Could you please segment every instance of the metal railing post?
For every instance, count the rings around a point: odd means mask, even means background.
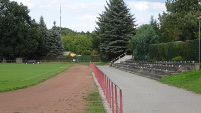
[[[122,94],[122,90],[120,88],[120,113],[123,113],[123,105]]]
[[[114,94],[113,83],[111,83],[112,91],[112,98],[111,96],[112,100],[112,112],[114,113]]]
[[[118,113],[118,106],[117,93],[117,86],[115,84],[115,101],[116,113]]]
[[[90,61],[90,65],[100,86],[103,91],[106,98],[109,106],[112,111],[112,113],[123,113],[123,110],[122,89],[118,86],[106,75],[101,71],[99,70],[97,66],[96,66],[91,62]]]

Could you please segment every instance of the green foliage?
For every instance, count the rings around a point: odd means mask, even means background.
[[[166,5],[167,11],[173,13],[183,13],[191,11],[199,11],[201,6],[200,5],[199,0],[177,0],[179,1],[175,0],[167,0]]]
[[[48,46],[48,40],[50,37],[50,32],[47,28],[43,18],[41,15],[40,19],[39,24],[38,30],[39,29],[40,36],[38,40],[38,47],[34,55],[31,56],[36,56],[40,58],[46,56],[50,50],[49,50],[50,48]]]
[[[161,42],[182,41],[195,39],[199,36],[197,34],[199,26],[197,17],[200,15],[201,7],[199,0],[167,0],[166,4],[167,12],[166,14],[165,12],[161,15],[159,15],[160,24],[161,28]]]
[[[82,55],[91,55],[91,51],[89,50],[84,50],[82,53]]]
[[[88,55],[91,54],[92,46],[92,38],[91,38],[84,34],[78,34],[72,33],[65,36],[62,36],[63,42],[63,43],[65,50],[75,52],[77,54],[84,54]]]
[[[172,61],[182,61],[182,59],[183,61],[182,56],[178,56],[173,58],[172,57]]]
[[[200,93],[201,95],[201,70],[197,70],[199,71],[188,72],[186,73],[173,76],[171,76],[164,78],[160,80],[161,82],[176,86],[180,88],[183,88],[188,90],[191,91],[198,93]]]
[[[0,53],[2,56],[3,57],[11,58],[28,56],[28,55],[32,54],[37,50],[38,42],[39,35],[36,22],[33,20],[30,19],[32,18],[28,15],[29,11],[27,7],[22,4],[18,4],[17,2],[13,1],[12,2],[8,0],[1,0],[0,3],[0,29]]]
[[[180,28],[179,29],[180,24],[181,23],[177,21],[176,22],[177,18],[174,14],[170,15],[164,13],[161,17],[161,15],[159,16],[161,23],[160,21],[161,27],[161,35],[160,39],[161,37],[160,41],[163,42],[168,42],[180,40],[179,36],[180,36],[182,32]]]
[[[98,55],[91,55],[91,61],[94,62],[99,62],[100,60],[100,56]]]
[[[83,58],[84,62],[90,62],[92,60],[92,56],[90,55],[83,55]]]
[[[87,97],[85,97],[83,98],[87,101],[88,105],[87,103],[87,108],[86,108],[84,113],[105,113],[105,111],[103,107],[101,98],[100,98],[97,86],[95,86],[95,88],[89,93]]]
[[[93,50],[91,54],[91,55],[95,55],[93,56],[98,55],[100,54],[95,50]]]
[[[182,58],[182,60],[195,61],[199,61],[199,40],[197,39],[195,40],[189,40],[185,42],[171,42],[167,43],[153,44],[149,45],[149,49],[148,53],[150,54],[150,59],[153,60],[173,60],[171,59],[179,56],[183,57]]]
[[[0,56],[1,58],[14,59],[17,57],[21,57],[29,59],[41,59],[42,57],[49,56],[56,56],[63,55],[63,50],[64,50],[60,36],[57,30],[57,27],[55,26],[50,30],[48,30],[45,24],[43,17],[41,15],[40,22],[38,23],[34,21],[36,20],[31,20],[31,17],[28,15],[29,11],[27,7],[14,1],[5,0],[1,0],[0,3],[0,34]]]
[[[104,60],[108,60],[116,57],[120,55],[125,52],[126,52],[127,48],[126,47],[134,34],[135,34],[135,18],[132,17],[134,16],[130,14],[130,11],[123,0],[110,0],[105,7],[105,11],[101,14],[99,15],[97,24],[98,26],[96,29],[97,34],[99,39],[100,39],[100,46],[99,44],[100,51],[102,56],[100,57],[104,59]]]
[[[54,57],[59,56],[63,55],[64,50],[63,43],[59,34],[56,28],[56,26],[53,26],[53,27],[50,32],[51,32],[51,34],[48,40],[48,50],[50,50],[47,55],[50,56],[56,56]]]
[[[96,65],[102,66],[106,65],[109,65],[109,62],[92,62]]]
[[[97,51],[99,51],[100,39],[98,36],[96,31],[94,31],[91,33],[92,43],[93,41],[92,46],[92,48]]]
[[[14,1],[5,0],[1,0],[0,3],[0,55],[0,59],[4,58],[12,60],[18,57],[22,57],[28,59],[40,59],[51,56],[53,58],[54,58],[63,54],[64,48],[68,51],[76,52],[78,54],[87,54],[87,55],[91,54],[91,50],[96,51],[97,55],[99,51],[98,47],[100,42],[95,32],[89,33],[91,32],[76,32],[68,28],[64,28],[56,27],[56,21],[52,29],[48,30],[45,24],[43,17],[41,16],[39,23],[35,22],[35,20],[31,20],[31,17],[28,15],[29,11],[27,7]],[[64,41],[62,41],[60,36],[61,34]]]
[[[15,90],[30,86],[35,85],[46,80],[55,75],[61,72],[69,67],[73,65],[74,64],[57,63],[51,64],[53,63],[41,64],[34,64],[36,65],[30,64],[1,64],[0,62],[0,73],[1,71],[0,78],[0,92]]]
[[[132,40],[133,44],[134,58],[137,60],[149,60],[150,55],[149,54],[148,52],[149,48],[149,44],[154,44],[159,42],[159,34],[158,36],[159,29],[157,24],[156,21],[153,20],[153,18],[152,16],[150,24],[146,25],[143,25],[137,29],[136,35],[134,36]]]
[[[61,34],[63,36],[65,36],[72,33],[74,33],[76,32],[68,28],[64,28],[62,27],[60,31],[60,27],[57,27],[58,32],[59,30],[59,34]]]

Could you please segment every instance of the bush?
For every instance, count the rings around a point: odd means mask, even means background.
[[[91,51],[89,50],[84,50],[82,53],[82,55],[90,55],[91,53]]]
[[[183,61],[182,56],[178,56],[173,58],[172,57],[172,61],[182,61],[182,59]]]
[[[151,44],[149,45],[149,49],[148,53],[150,56],[150,60],[154,61],[157,60],[172,60],[174,58],[180,58],[177,56],[181,56],[182,58],[182,60],[197,61],[199,60],[199,40],[197,39],[195,40],[189,40],[185,42],[179,42],[181,41],[165,43],[155,44]]]

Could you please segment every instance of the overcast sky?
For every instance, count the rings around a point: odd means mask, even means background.
[[[39,22],[40,16],[43,16],[46,24],[49,29],[53,26],[53,21],[55,20],[57,24],[55,25],[60,26],[60,5],[61,7],[61,13],[62,19],[61,25],[62,27],[66,27],[78,32],[85,31],[83,32],[89,31],[93,31],[96,25],[96,17],[97,17],[103,12],[101,11],[105,11],[104,7],[106,4],[106,0],[11,0],[13,1],[17,1],[18,3],[22,3],[28,7],[30,11],[29,15],[34,19]],[[165,2],[167,0],[124,0],[128,6],[131,10],[131,13],[135,15],[134,16],[136,19],[136,24],[140,25],[149,23],[151,15],[153,15],[156,20],[158,18],[158,14],[164,12],[162,11],[166,11]]]

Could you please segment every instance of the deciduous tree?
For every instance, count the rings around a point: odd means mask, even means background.
[[[3,57],[7,58],[12,59],[16,57],[24,57],[28,56],[33,53],[34,53],[37,48],[38,45],[37,40],[39,38],[37,34],[38,30],[37,32],[36,22],[33,20],[31,18],[28,14],[29,12],[28,8],[21,3],[22,4],[18,4],[18,3],[14,1],[10,2],[9,0],[0,0],[0,53],[2,56]]]
[[[150,23],[150,24],[140,26],[137,30],[136,34],[133,38],[133,54],[135,59],[138,60],[149,60],[149,56],[148,51],[149,44],[154,44],[159,43],[159,31],[158,33],[159,29],[158,26],[156,22],[157,21],[153,19],[153,18],[152,16]]]
[[[161,30],[162,34],[161,37],[163,42],[176,41],[182,41],[195,39],[199,36],[197,35],[199,24],[198,26],[198,21],[197,17],[200,15],[201,9],[200,1],[198,0],[167,0],[166,3],[167,12],[165,14],[165,12],[161,15],[159,17],[160,23],[161,21]]]

